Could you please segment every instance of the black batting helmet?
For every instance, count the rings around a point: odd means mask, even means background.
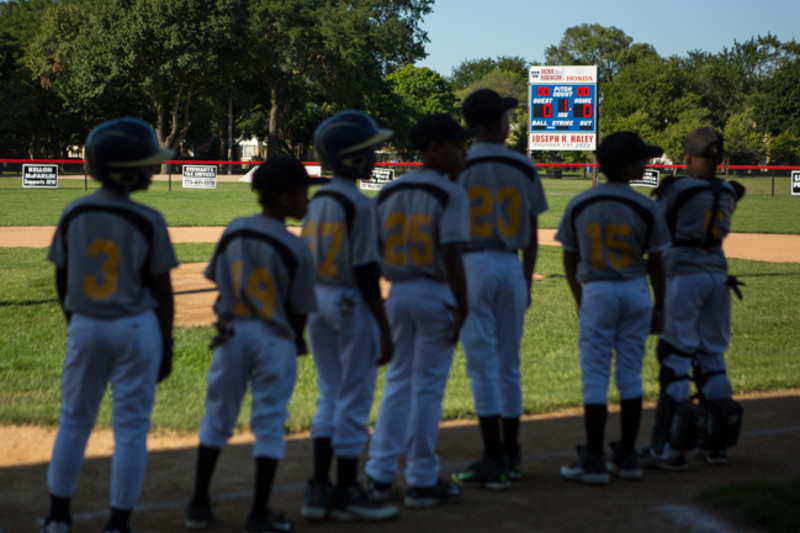
[[[373,119],[365,113],[360,111],[348,110],[339,113],[321,123],[317,128],[314,134],[313,144],[324,165],[332,170],[337,175],[355,178],[363,177],[371,170],[375,162],[374,149],[379,144],[393,135],[393,131],[379,128]]]
[[[154,164],[174,157],[174,151],[161,148],[153,130],[149,125],[140,119],[126,117],[106,121],[95,127],[88,135],[85,146],[85,157],[90,175],[108,187],[125,193],[146,188],[149,184]]]

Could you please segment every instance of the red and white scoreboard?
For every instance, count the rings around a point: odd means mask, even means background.
[[[595,151],[597,143],[597,66],[531,66],[529,70],[529,150],[554,151],[564,150],[581,151]]]

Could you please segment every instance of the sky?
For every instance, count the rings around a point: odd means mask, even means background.
[[[427,58],[416,63],[419,67],[427,67],[446,77],[452,73],[452,69],[466,59],[496,58],[500,56],[519,56],[531,62],[544,63],[544,50],[549,46],[558,45],[566,29],[585,23],[617,28],[633,39],[633,43],[651,44],[661,57],[682,56],[694,50],[716,53],[757,36],[772,33],[782,42],[800,39],[800,0],[790,0],[435,0],[432,13],[426,15],[421,25],[431,41],[426,44]]]

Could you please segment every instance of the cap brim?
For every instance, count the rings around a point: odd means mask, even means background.
[[[664,153],[663,149],[657,146],[653,145],[646,145],[644,150],[643,155],[645,159],[650,159],[660,157]]]
[[[168,149],[161,148],[161,149],[149,157],[133,161],[118,162],[108,163],[108,166],[114,168],[127,168],[140,167],[173,159],[175,156],[175,151]]]
[[[503,109],[508,110],[517,107],[518,103],[519,103],[517,99],[509,97],[505,97],[501,99]]]
[[[310,177],[308,180],[308,184],[313,186],[314,185],[322,185],[329,182],[332,179],[328,177]]]
[[[373,146],[379,145],[379,144],[393,136],[394,132],[393,130],[385,129],[378,129],[378,131],[371,137],[357,145],[347,147],[346,151],[339,152],[340,154],[344,154],[356,151]]]

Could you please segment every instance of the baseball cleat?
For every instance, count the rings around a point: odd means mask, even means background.
[[[368,477],[367,490],[367,494],[370,499],[381,502],[388,500],[391,494],[392,484],[378,481]]]
[[[358,485],[342,487],[335,487],[332,497],[332,503],[328,515],[331,520],[348,522],[355,521],[383,521],[395,518],[398,513],[397,507],[370,499],[362,488]]]
[[[650,447],[646,447],[637,451],[637,456],[639,464],[643,467],[674,472],[683,472],[688,470],[688,464],[683,453],[676,452],[665,454],[660,454]]]
[[[724,466],[729,464],[726,451],[725,449],[715,450],[710,450],[697,447],[694,452],[696,459],[704,460],[709,464],[716,466]]]
[[[266,517],[257,517],[252,514],[248,516],[245,526],[244,533],[262,533],[285,532],[290,532],[294,530],[294,525],[291,521],[280,515],[268,510]]]
[[[66,521],[62,521],[49,518],[46,518],[43,523],[41,533],[70,533],[71,529],[71,523]]]
[[[602,454],[592,453],[587,450],[584,446],[578,446],[577,450],[579,457],[579,461],[569,465],[565,465],[561,467],[560,472],[561,477],[566,480],[580,482],[588,485],[599,486],[604,486],[609,484],[610,480],[609,474]]]
[[[410,487],[407,491],[404,500],[404,505],[411,509],[423,509],[460,502],[462,498],[463,491],[461,486],[457,484],[443,482],[440,480],[435,485],[428,487]]]
[[[504,490],[510,488],[511,484],[507,467],[503,464],[499,463],[488,456],[484,455],[480,459],[472,463],[464,470],[452,473],[452,478],[455,482],[469,486],[481,485],[485,488],[492,490]]]
[[[606,462],[606,466],[609,472],[625,480],[641,480],[643,476],[642,470],[639,464],[635,450],[624,450],[620,448],[618,442],[612,442],[610,447],[612,452],[612,459]]]
[[[322,482],[314,480],[309,480],[306,484],[301,512],[302,517],[311,520],[324,520],[327,516],[328,510],[330,506],[333,487],[330,482]]]
[[[196,500],[191,500],[187,506],[185,520],[185,528],[189,530],[199,530],[207,528],[214,518],[210,505],[205,505],[195,501]]]

